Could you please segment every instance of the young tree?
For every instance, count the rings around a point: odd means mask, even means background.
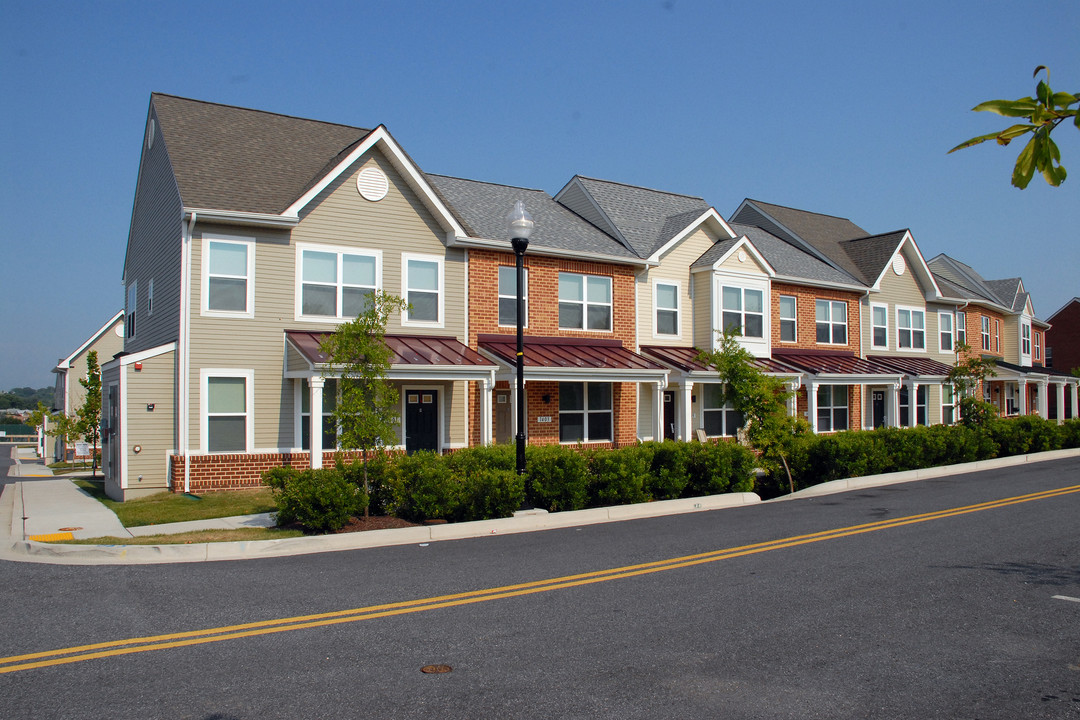
[[[1080,130],[1080,115],[1077,108],[1070,107],[1080,101],[1080,94],[1062,92],[1054,93],[1049,86],[1049,69],[1041,65],[1035,68],[1033,77],[1037,77],[1040,71],[1046,71],[1046,81],[1038,81],[1035,97],[1026,97],[1015,100],[991,100],[977,105],[972,111],[989,111],[1005,117],[1024,118],[1027,122],[1013,125],[1001,131],[972,138],[953,148],[949,153],[992,140],[1005,147],[1014,139],[1030,133],[1032,137],[1017,158],[1011,183],[1022,190],[1027,187],[1037,169],[1049,185],[1058,187],[1066,178],[1066,170],[1061,164],[1059,148],[1051,137],[1051,132],[1060,124],[1070,118],[1073,125]]]
[[[366,309],[355,319],[339,326],[336,332],[325,337],[320,347],[329,358],[324,376],[340,376],[339,388],[340,396],[332,415],[339,429],[338,439],[341,448],[362,450],[362,457],[365,492],[370,495],[367,462],[369,453],[395,435],[400,421],[398,391],[386,378],[390,368],[391,352],[384,342],[386,324],[391,314],[402,310],[408,306],[400,297],[378,291],[369,296]],[[317,424],[312,421],[312,433],[317,432]],[[365,518],[369,511],[365,505]]]
[[[811,431],[805,420],[788,416],[787,403],[793,394],[781,380],[765,374],[755,366],[753,356],[738,343],[738,331],[728,330],[720,334],[720,346],[718,350],[700,353],[698,360],[716,368],[722,383],[722,398],[726,405],[730,403],[734,410],[742,414],[746,438],[752,447],[759,452],[762,465],[771,470],[783,466],[789,482],[789,491],[794,492],[793,481],[787,460],[794,438]]]
[[[969,426],[980,425],[996,414],[996,409],[993,405],[982,400],[977,395],[980,385],[989,377],[996,376],[996,364],[994,360],[981,357],[972,352],[970,346],[959,342],[956,347],[957,359],[954,367],[950,369],[947,379],[959,397],[961,422]]]
[[[86,392],[85,398],[82,406],[77,409],[77,432],[87,441],[92,443],[93,475],[97,474],[97,451],[100,438],[100,430],[102,399],[101,392],[101,376],[98,364],[96,351],[90,351],[87,355],[87,374],[85,378],[80,378],[79,382]]]

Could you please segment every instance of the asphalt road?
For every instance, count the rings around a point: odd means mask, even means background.
[[[523,535],[245,562],[109,567],[1,564],[0,715],[12,718],[578,718],[1080,718],[1080,603],[1054,597],[1080,598],[1080,460],[1073,459],[759,506]],[[116,641],[94,650],[55,654],[54,650]],[[428,664],[447,664],[451,673],[423,674]]]

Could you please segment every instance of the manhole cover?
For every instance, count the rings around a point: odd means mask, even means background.
[[[59,531],[66,532],[72,532],[82,530],[82,528],[80,527],[62,527],[64,528],[59,528]]]
[[[426,665],[421,668],[421,672],[428,674],[437,674],[448,673],[452,671],[451,666],[443,664],[438,664],[434,665]]]

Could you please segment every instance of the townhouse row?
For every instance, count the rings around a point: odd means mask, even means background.
[[[410,306],[388,322],[387,343],[394,354],[389,378],[401,392],[401,419],[397,447],[441,451],[509,440],[516,434],[516,272],[505,217],[522,200],[536,223],[524,260],[525,404],[527,442],[621,446],[642,440],[732,436],[741,424],[737,413],[721,404],[717,373],[698,360],[698,350],[717,347],[717,330],[734,327],[760,367],[797,391],[790,407],[820,431],[954,422],[958,405],[946,378],[961,342],[999,361],[999,373],[983,390],[1003,413],[1073,417],[1077,407],[1077,379],[1043,367],[1044,331],[1020,280],[986,281],[968,266],[944,254],[926,262],[908,230],[873,236],[850,221],[747,199],[727,220],[701,198],[576,176],[556,194],[423,172],[384,127],[361,129],[154,93],[150,101],[123,274],[126,293],[123,351],[103,366],[103,456],[109,494],[120,499],[168,488],[185,491],[255,485],[262,470],[280,464],[318,467],[330,461],[337,443],[332,414],[337,385],[320,350],[320,339],[359,312],[367,295],[380,290],[402,296]]]

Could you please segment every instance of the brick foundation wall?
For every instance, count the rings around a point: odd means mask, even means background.
[[[310,452],[286,453],[241,453],[198,455],[190,455],[190,492],[201,493],[212,491],[257,488],[262,487],[261,475],[265,470],[282,466],[303,469],[310,467]],[[169,458],[173,492],[184,492],[184,459],[182,455],[174,455]],[[339,455],[346,463],[358,458],[362,455],[359,451],[342,452],[325,451],[323,455],[323,467],[332,467]]]

